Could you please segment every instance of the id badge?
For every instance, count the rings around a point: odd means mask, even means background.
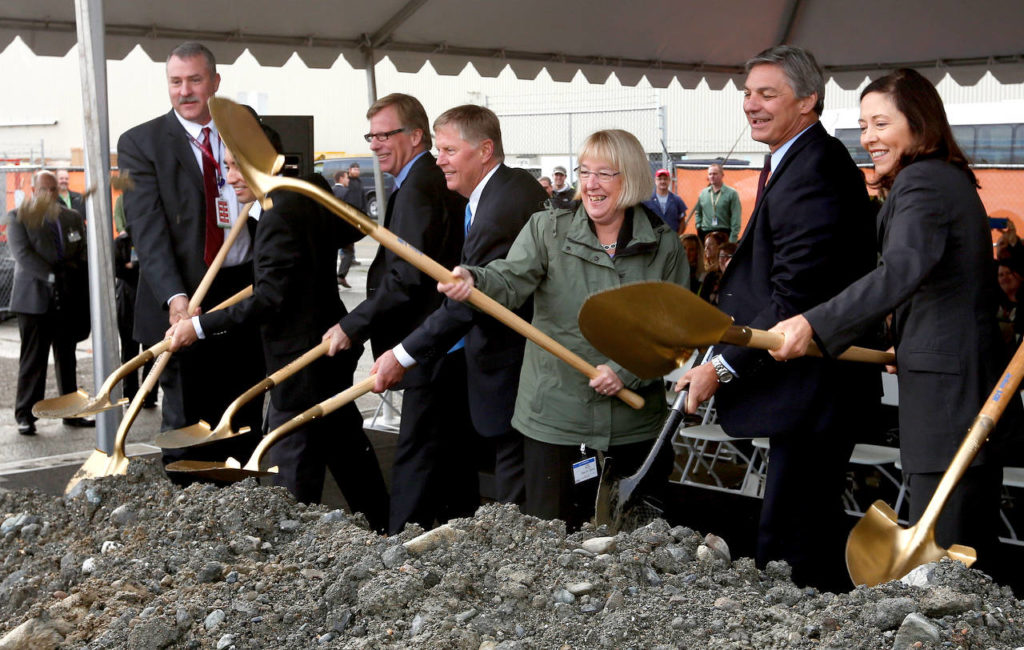
[[[216,212],[217,226],[223,229],[228,229],[232,227],[230,210],[228,202],[223,198],[216,198]]]
[[[597,461],[596,457],[589,457],[577,462],[573,464],[573,470],[574,480],[576,484],[598,477]]]

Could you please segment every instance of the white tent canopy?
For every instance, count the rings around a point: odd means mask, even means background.
[[[752,53],[781,42],[807,47],[842,87],[854,88],[869,74],[899,66],[917,67],[936,81],[949,72],[958,83],[972,85],[988,70],[1003,83],[1024,82],[1024,7],[1019,0],[735,0],[715,4],[682,0],[640,0],[636,3],[574,0],[382,0],[356,2],[331,0],[216,0],[161,2],[104,0],[106,57],[119,60],[139,43],[154,60],[162,60],[171,49],[184,40],[199,40],[210,47],[221,61],[232,62],[247,47],[263,65],[280,66],[295,52],[311,67],[330,67],[340,54],[356,69],[387,55],[400,71],[416,71],[428,60],[441,74],[456,74],[470,61],[482,75],[495,76],[508,64],[519,78],[533,78],[545,67],[554,80],[570,80],[579,69],[593,82],[604,81],[612,71],[627,86],[645,76],[652,85],[663,88],[675,77],[685,87],[694,87],[704,77],[713,89],[742,73],[742,64]],[[6,1],[0,9],[0,49],[18,34],[39,55],[64,55],[76,41],[74,3],[69,0]]]

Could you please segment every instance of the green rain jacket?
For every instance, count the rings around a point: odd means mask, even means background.
[[[524,435],[548,444],[571,445],[586,444],[589,448],[605,451],[610,447],[656,438],[668,412],[662,378],[643,381],[597,351],[580,333],[577,318],[584,301],[596,292],[642,281],[667,281],[688,287],[689,265],[677,234],[642,205],[627,209],[615,258],[603,250],[582,205],[574,211],[554,208],[534,213],[504,259],[495,260],[485,267],[468,267],[479,289],[507,307],[516,309],[532,295],[534,299],[533,325],[593,365],[606,364],[616,372],[626,386],[646,399],[644,408],[636,411],[617,398],[599,395],[589,386],[587,377],[532,342],[527,342],[512,425]]]

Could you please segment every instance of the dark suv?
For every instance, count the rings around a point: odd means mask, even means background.
[[[373,170],[373,159],[369,157],[347,157],[343,158],[332,158],[314,161],[314,171],[323,175],[330,185],[334,185],[334,174],[341,169],[347,171],[352,163],[358,163],[360,167],[360,180],[363,185],[365,202],[367,207],[367,213],[372,219],[378,220],[378,208]],[[395,189],[394,178],[390,173],[382,173],[385,195],[388,199]]]

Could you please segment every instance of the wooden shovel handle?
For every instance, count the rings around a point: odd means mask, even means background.
[[[973,422],[916,526],[923,530],[934,528],[936,522],[948,498],[993,430],[1011,400],[1019,399],[1018,391],[1024,372],[1024,345],[1020,345]]]
[[[784,336],[778,333],[742,326],[732,325],[722,336],[719,342],[767,350],[774,350],[780,348],[784,342]],[[895,365],[896,359],[893,353],[880,351],[856,346],[852,346],[836,357],[841,360],[879,364]],[[808,345],[806,352],[807,356],[821,357],[822,353],[815,342],[811,341]]]
[[[254,203],[250,202],[243,205],[235,222],[230,229],[216,255],[189,302],[188,308],[190,315],[201,304],[221,267],[228,253],[242,230],[247,225],[248,213]]]
[[[296,179],[288,179],[286,187],[310,197],[376,240],[383,246],[437,281],[448,283],[456,280],[448,269],[406,242],[387,229],[370,221],[356,210],[320,188],[309,183]],[[591,379],[599,375],[596,368],[508,309],[474,288],[468,302],[530,340],[543,349],[554,355]],[[644,399],[628,389],[622,389],[616,396],[635,409],[643,408]]]
[[[323,417],[363,395],[372,389],[376,378],[376,373],[371,375],[347,389],[317,404],[282,424],[263,437],[244,467],[245,470],[259,471],[263,455],[275,443],[298,428],[317,418]]]
[[[302,355],[265,378],[247,390],[234,400],[229,405],[222,416],[217,428],[229,426],[234,413],[242,406],[258,396],[266,392],[293,375],[326,353],[329,348],[330,340],[322,342]]]

